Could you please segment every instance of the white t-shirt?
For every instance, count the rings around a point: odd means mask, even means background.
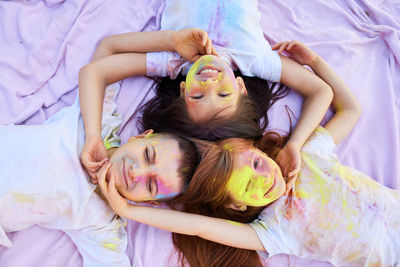
[[[263,210],[258,219],[251,223],[269,256],[282,253],[330,262],[336,266],[393,266],[400,263],[400,191],[390,189],[378,183],[363,173],[340,164],[337,156],[333,151],[335,145],[328,131],[320,126],[308,140],[302,150],[302,167],[294,188],[294,193],[292,197],[282,197]]]
[[[265,39],[259,23],[261,15],[257,7],[258,0],[199,0],[193,1],[183,0],[167,0],[165,9],[162,16],[161,23],[161,30],[178,30],[196,27],[207,31],[217,52],[234,70],[239,69],[243,75],[250,76],[256,76],[263,79],[275,82],[279,82],[281,73],[281,61],[279,56],[276,52],[272,50],[269,44]],[[146,59],[147,65],[147,75],[152,76],[170,76],[172,80],[180,73],[186,75],[192,64],[181,57],[177,52],[156,52],[154,53],[147,53]]]
[[[2,150],[0,157],[1,166],[0,171],[0,244],[7,247],[12,245],[5,233],[25,229],[33,225],[54,229],[63,230],[73,240],[82,256],[84,266],[130,266],[130,262],[126,253],[127,243],[127,235],[125,229],[126,222],[122,220],[113,212],[109,206],[95,191],[96,186],[89,183],[88,178],[80,163],[79,156],[84,138],[83,124],[80,114],[79,104],[77,100],[73,105],[65,108],[51,117],[41,125],[16,125],[0,126],[0,146]],[[119,84],[113,84],[106,89],[105,111],[103,123],[103,133],[108,132],[106,137],[109,147],[119,146],[119,140],[115,137],[116,128],[121,124],[121,117],[111,114],[115,109],[115,103],[109,103],[108,99],[114,101],[119,88]]]

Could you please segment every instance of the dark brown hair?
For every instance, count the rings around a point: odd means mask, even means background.
[[[203,155],[202,161],[199,165],[185,194],[178,198],[175,202],[181,204],[184,212],[194,213],[214,217],[222,218],[244,223],[249,223],[255,219],[264,207],[250,207],[245,211],[238,211],[226,207],[233,202],[226,188],[228,182],[233,168],[233,161],[234,155],[247,148],[252,144],[274,159],[284,145],[285,139],[275,132],[268,132],[262,139],[254,143],[253,141],[235,138],[220,141],[210,147]],[[223,245],[194,236],[190,236],[173,233],[173,240],[174,244],[178,250],[180,263],[183,267],[187,263],[191,266],[205,266],[209,267],[230,266],[261,266],[258,255],[255,251],[235,248]]]
[[[156,82],[155,91],[155,96],[141,107],[142,116],[139,120],[138,127],[140,132],[151,128],[157,132],[165,132],[176,133],[211,141],[235,137],[257,139],[261,138],[263,132],[268,124],[268,120],[267,111],[275,101],[285,96],[287,89],[286,87],[269,84],[265,80],[255,77],[242,76],[248,91],[248,96],[244,95],[240,96],[237,109],[231,117],[227,118],[220,118],[217,113],[207,121],[200,123],[196,123],[189,117],[185,101],[180,96],[180,83],[186,78],[180,74],[177,79],[172,80],[168,77],[164,78],[153,78]],[[240,72],[236,70],[235,75],[240,76]]]

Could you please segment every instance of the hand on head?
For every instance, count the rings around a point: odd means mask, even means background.
[[[126,213],[130,205],[125,198],[122,197],[118,192],[115,186],[115,179],[114,175],[109,175],[109,181],[106,181],[107,173],[112,164],[108,161],[104,163],[96,174],[96,178],[102,192],[104,196],[115,213],[123,217],[126,217]]]
[[[286,188],[285,195],[287,195],[292,188],[297,178],[301,165],[301,156],[300,151],[301,147],[293,142],[288,142],[279,153],[276,159],[276,163],[277,162],[281,168],[282,174],[286,180]]]
[[[81,158],[81,162],[85,169],[88,173],[93,184],[97,184],[98,180],[97,179],[96,174],[104,163],[108,160],[107,153],[106,149],[100,136],[87,136],[82,150]]]
[[[298,41],[292,40],[294,41],[285,41],[277,43],[271,47],[273,50],[277,50],[278,53],[281,54],[284,52],[288,53],[290,58],[291,58],[297,62],[302,65],[306,65],[311,66],[315,62],[318,57],[318,55],[309,48],[302,43]]]
[[[174,50],[179,53],[183,57],[188,60],[194,62],[203,55],[214,55],[218,56],[218,55],[213,46],[211,41],[208,36],[207,32],[197,28],[192,28],[188,29],[184,29],[179,31],[174,32],[172,36]]]

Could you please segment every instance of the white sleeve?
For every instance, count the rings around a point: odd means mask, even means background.
[[[114,267],[127,267],[131,266],[128,256],[126,253],[127,245],[127,234],[125,230],[125,223],[116,215],[111,222],[107,226],[98,228],[92,227],[76,230],[65,230],[65,233],[70,237],[77,247],[82,257],[84,267],[97,267],[101,266]]]
[[[4,230],[0,224],[0,245],[3,246],[7,247],[11,247],[12,244],[10,240],[6,234]]]
[[[178,53],[174,52],[169,52],[163,51],[161,52],[155,52],[147,53],[146,56],[147,75],[150,76],[168,77],[168,75],[171,79],[175,79],[181,72],[185,76],[191,65],[187,60],[181,57]]]
[[[119,147],[121,141],[117,134],[119,130],[120,126],[122,122],[122,116],[116,112],[116,100],[120,87],[120,82],[116,82],[107,86],[105,92],[103,105],[102,124],[101,136],[102,136],[104,144],[107,150],[114,147]]]
[[[306,142],[302,149],[302,152],[313,153],[331,154],[333,153],[336,146],[330,133],[324,127],[320,126],[318,126],[311,135]]]
[[[269,47],[264,47],[264,51],[260,56],[256,58],[256,60],[250,67],[251,72],[255,74],[258,77],[269,81],[276,82],[280,82],[281,76],[281,71],[282,65],[281,60],[277,52],[272,50],[268,43],[269,42],[265,42]]]

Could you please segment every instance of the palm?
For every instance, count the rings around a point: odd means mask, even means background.
[[[216,54],[211,42],[206,32],[200,29],[186,29],[175,32],[173,36],[173,44],[175,51],[179,53],[181,56],[190,61],[194,61],[198,59],[201,55],[210,54]]]
[[[92,179],[92,182],[96,182],[95,175],[96,173],[107,158],[107,152],[102,141],[100,137],[98,138],[89,138],[85,143],[82,150],[81,159],[82,164]]]

